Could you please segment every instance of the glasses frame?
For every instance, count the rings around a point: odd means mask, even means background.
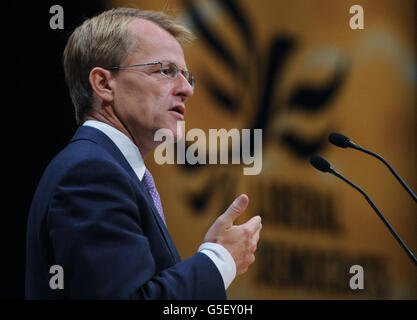
[[[154,62],[139,64],[129,65],[125,66],[121,66],[103,67],[105,69],[111,71],[116,70],[129,69],[127,68],[146,66],[155,65],[159,64],[160,66],[160,74],[170,79],[176,79],[178,76],[179,72],[180,72],[191,86],[194,90],[195,84],[195,79],[193,74],[187,70],[180,69],[175,63],[167,61],[157,61],[159,62]],[[163,65],[167,63],[173,65],[176,69],[175,76],[171,77],[163,73]]]

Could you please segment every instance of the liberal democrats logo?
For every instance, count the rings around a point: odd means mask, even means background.
[[[306,41],[294,34],[289,34],[277,31],[260,44],[257,26],[252,24],[246,12],[239,6],[237,1],[208,1],[197,5],[195,1],[184,0],[186,15],[185,19],[191,26],[205,46],[215,57],[215,61],[203,61],[197,68],[199,87],[203,87],[217,103],[213,107],[219,109],[219,113],[226,113],[239,120],[240,128],[249,128],[253,133],[255,129],[262,130],[262,139],[264,154],[274,149],[287,153],[291,157],[302,160],[302,165],[311,154],[320,152],[326,144],[328,133],[334,129],[327,116],[345,81],[348,68],[347,60],[343,52],[328,45],[306,50],[302,44]],[[189,198],[189,203],[196,213],[204,209],[217,190],[235,190],[241,179],[231,167],[228,171],[221,166],[208,166],[197,163],[186,162],[180,167],[185,170],[185,174],[199,175],[203,171],[210,170],[209,178],[205,180],[204,185]],[[218,17],[220,12],[228,25],[233,26],[234,39],[239,42],[240,51],[232,50],[229,42],[225,38],[225,32],[220,32],[212,22],[210,17]],[[294,62],[295,57],[303,61],[303,65]],[[255,153],[254,143],[250,143],[251,153]],[[225,208],[230,198],[224,200]],[[303,66],[314,66],[308,69]],[[226,83],[225,78],[231,80]]]

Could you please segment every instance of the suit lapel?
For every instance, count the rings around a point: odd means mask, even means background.
[[[165,224],[159,214],[152,199],[132,168],[127,161],[119,149],[107,135],[95,128],[87,126],[80,126],[71,140],[70,143],[79,140],[89,140],[102,146],[110,155],[116,159],[136,182],[144,197],[152,211],[153,215],[166,243],[172,258],[175,263],[181,261],[180,256],[169,233]]]

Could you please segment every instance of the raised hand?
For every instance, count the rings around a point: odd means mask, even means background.
[[[254,254],[257,248],[257,244],[260,236],[260,231],[262,227],[260,215],[253,217],[248,221],[241,225],[233,225],[234,221],[240,216],[247,207],[249,200],[245,193],[236,198],[226,211],[220,216],[215,221],[208,231],[204,239],[204,242],[212,242],[220,244],[228,250],[234,259],[236,266],[236,275],[240,275],[246,272],[250,264],[252,264],[255,260]]]

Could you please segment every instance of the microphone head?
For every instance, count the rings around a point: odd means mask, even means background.
[[[310,157],[310,163],[317,169],[323,172],[329,172],[331,167],[330,163],[325,160],[325,159],[317,155],[314,155]]]
[[[347,137],[339,133],[331,133],[328,139],[331,144],[332,142],[332,144],[342,148],[346,148],[350,146],[350,139]]]

